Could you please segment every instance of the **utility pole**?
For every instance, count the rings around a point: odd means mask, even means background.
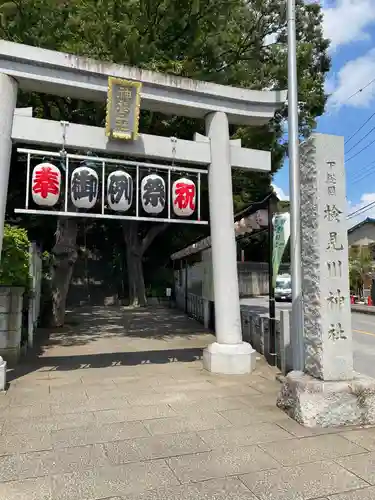
[[[301,239],[300,216],[300,178],[299,155],[298,110],[298,92],[296,46],[296,35],[295,0],[287,0],[288,53],[288,124],[289,160],[290,204],[291,226],[290,242],[292,289],[292,310],[291,333],[291,341],[293,357],[293,370],[304,370],[303,322],[302,309],[302,283],[301,260]]]
[[[273,195],[271,195],[268,202],[268,222],[269,244],[269,339],[266,355],[266,359],[271,366],[276,366],[277,362],[276,345],[276,311],[275,296],[274,281],[273,266],[274,236],[274,223],[273,218],[275,210],[274,204],[275,204]]]

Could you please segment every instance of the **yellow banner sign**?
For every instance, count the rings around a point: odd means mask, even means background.
[[[140,94],[142,84],[139,82],[129,81],[112,77],[109,77],[108,82],[107,108],[106,121],[106,135],[111,138],[115,139],[130,140],[136,139],[138,135],[140,104]]]

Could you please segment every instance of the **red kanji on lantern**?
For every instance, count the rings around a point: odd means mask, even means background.
[[[196,187],[193,181],[189,179],[182,178],[174,182],[173,187],[173,206],[175,214],[179,216],[191,216],[195,209],[196,195]]]
[[[57,203],[60,195],[61,173],[58,167],[50,163],[42,163],[35,166],[33,170],[31,184],[32,188],[31,190],[34,203],[41,206],[52,207]]]
[[[176,184],[175,194],[176,196],[174,203],[181,209],[185,209],[189,206],[191,210],[195,210],[195,184],[187,184],[183,182],[180,182]]]
[[[50,166],[42,166],[35,172],[35,176],[33,180],[33,193],[38,194],[40,193],[41,197],[45,199],[47,198],[49,194],[55,195],[59,195],[60,182],[59,173]]]

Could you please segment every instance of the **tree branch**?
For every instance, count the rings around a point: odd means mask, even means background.
[[[121,227],[122,225],[123,236],[126,244],[132,246],[130,247],[134,247],[134,244],[138,241],[137,237],[138,233],[138,221],[122,221]]]
[[[169,226],[168,222],[163,224],[156,224],[148,231],[146,235],[143,239],[141,245],[141,250],[142,256],[157,236],[167,229],[168,225]]]

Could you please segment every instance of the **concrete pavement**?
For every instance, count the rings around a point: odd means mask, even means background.
[[[8,392],[0,396],[0,498],[6,500],[246,500],[369,500],[375,498],[375,428],[359,429],[306,429],[287,417],[275,404],[280,385],[275,379],[276,371],[259,358],[255,373],[244,376],[219,376],[203,371],[200,358],[203,347],[214,339],[201,326],[174,310],[156,309],[137,311],[113,307],[80,309],[80,314],[68,317],[70,327],[52,333],[35,357],[10,374],[12,378]]]
[[[353,344],[354,354],[354,369],[358,372],[375,378],[375,315],[352,312],[352,319]],[[268,303],[265,297],[241,299],[241,304],[245,304],[249,305],[260,314],[268,314]],[[281,309],[291,310],[291,304],[277,302],[277,316]]]

